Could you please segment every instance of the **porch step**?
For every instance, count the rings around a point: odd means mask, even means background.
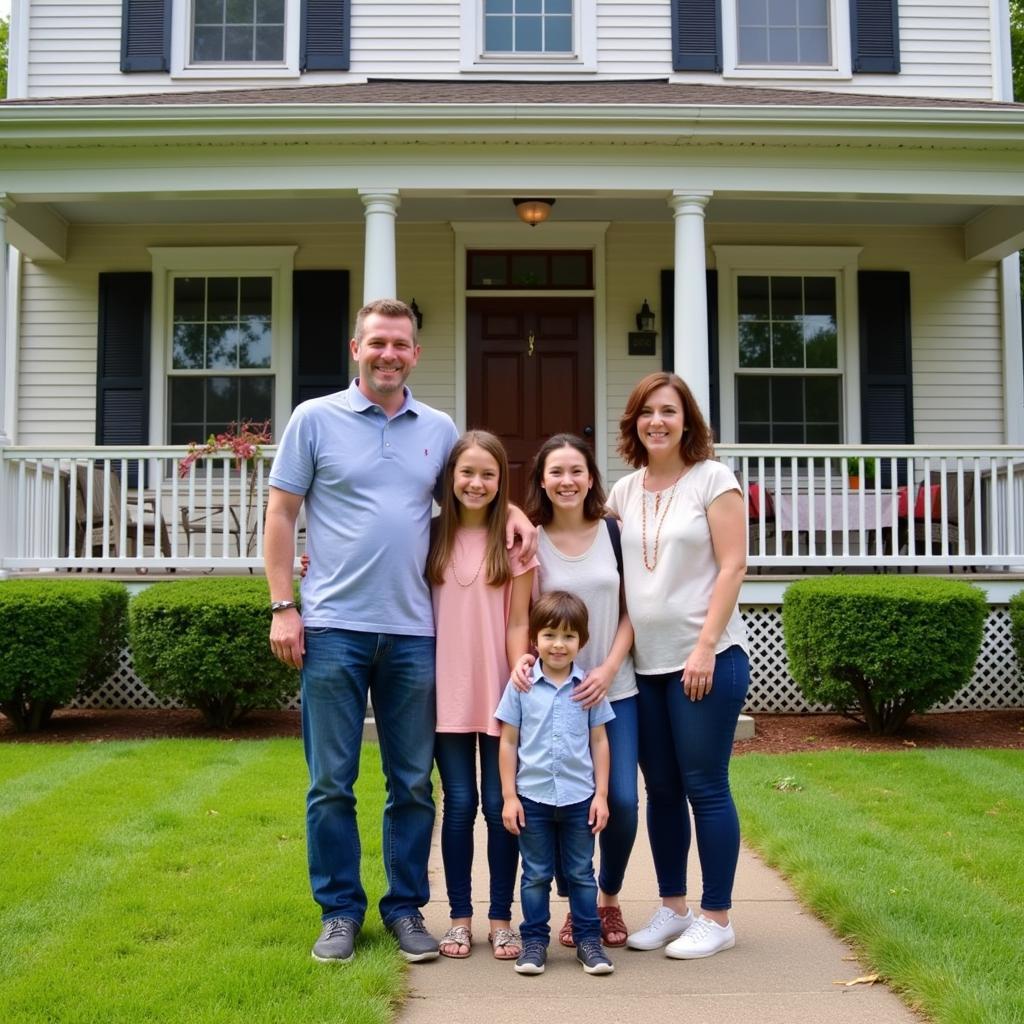
[[[752,739],[755,735],[755,726],[754,719],[748,715],[741,714],[736,727],[734,739],[739,740]],[[367,717],[364,721],[363,742],[377,742],[376,724],[372,717]]]

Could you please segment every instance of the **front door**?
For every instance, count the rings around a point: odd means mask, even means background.
[[[487,429],[499,436],[507,449],[510,465],[510,499],[521,505],[525,496],[525,483],[533,458],[540,444],[554,433],[569,432],[584,436],[593,445],[594,419],[593,299],[588,298],[496,298],[468,298],[467,303],[467,422],[470,428]]]

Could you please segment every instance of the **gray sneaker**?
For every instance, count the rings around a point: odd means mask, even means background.
[[[410,915],[393,920],[387,927],[398,941],[400,950],[404,958],[410,962],[418,962],[432,960],[439,956],[439,944],[428,931],[421,915]]]
[[[311,954],[314,959],[321,962],[345,963],[351,960],[354,954],[354,942],[361,925],[349,918],[341,917],[325,921],[320,937],[314,945]]]

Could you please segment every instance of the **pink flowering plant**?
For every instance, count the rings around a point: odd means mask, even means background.
[[[183,478],[187,477],[192,465],[200,458],[210,455],[224,454],[229,452],[234,456],[236,468],[240,468],[243,461],[261,458],[263,445],[271,442],[270,421],[266,420],[258,423],[250,420],[239,422],[231,422],[225,432],[210,435],[204,445],[193,441],[188,444],[187,453],[179,462],[179,476]]]

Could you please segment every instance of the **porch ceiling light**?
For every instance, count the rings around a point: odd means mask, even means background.
[[[520,220],[533,227],[547,219],[556,200],[552,198],[514,198],[513,202]]]

